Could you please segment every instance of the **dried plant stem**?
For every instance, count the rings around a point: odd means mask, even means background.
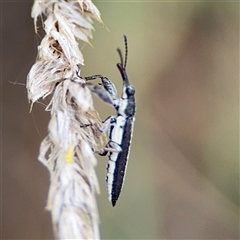
[[[39,160],[48,168],[51,177],[51,181],[48,198],[47,209],[51,212],[54,231],[56,239],[99,239],[99,224],[96,200],[96,194],[99,190],[97,178],[95,172],[96,159],[92,149],[97,149],[104,144],[104,137],[100,131],[101,123],[97,113],[94,109],[91,93],[87,87],[84,80],[79,78],[80,70],[80,66],[83,65],[83,57],[78,47],[77,38],[87,42],[92,36],[92,26],[91,17],[102,23],[99,12],[92,2],[88,0],[69,1],[59,0],[35,0],[32,11],[36,30],[38,15],[45,16],[44,27],[46,34],[38,48],[38,56],[28,75],[27,84],[28,98],[32,106],[38,100],[51,94],[52,98],[46,109],[51,111],[51,119],[48,126],[49,134],[43,141],[40,148]]]

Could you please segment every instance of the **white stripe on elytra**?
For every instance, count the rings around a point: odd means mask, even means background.
[[[128,100],[122,100],[122,98],[119,102],[119,106],[118,113],[122,115],[122,116],[126,116],[125,111],[127,109],[128,105]]]
[[[107,183],[107,189],[109,197],[110,202],[112,198],[112,187],[114,179],[114,174],[116,166],[116,161],[118,157],[119,153],[117,152],[111,152],[111,154],[109,156],[107,171],[106,179]],[[117,117],[116,118],[116,122],[112,125],[113,127],[111,133],[111,140],[112,142],[116,144],[116,143],[120,146],[121,146],[123,137],[124,128],[126,121],[125,117],[119,116]],[[111,146],[111,142],[110,143],[110,148]]]
[[[110,132],[111,137],[111,141],[117,143],[119,145],[123,144],[122,143],[122,139],[123,137],[124,127],[126,122],[126,118],[122,116],[118,116],[117,118],[116,116],[116,122],[112,124],[113,127],[111,133]]]

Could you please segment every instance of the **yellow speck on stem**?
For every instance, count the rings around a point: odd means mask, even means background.
[[[65,160],[67,163],[71,163],[74,162],[74,158],[73,155],[74,151],[74,147],[72,147],[74,146],[70,147],[68,151],[66,152],[65,156]]]

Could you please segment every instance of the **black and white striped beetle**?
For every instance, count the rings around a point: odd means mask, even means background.
[[[123,64],[123,59],[122,54],[120,49],[117,49],[120,57],[121,63],[117,63],[117,67],[122,77],[123,83],[123,90],[121,98],[117,98],[117,92],[115,87],[113,83],[107,78],[100,75],[95,75],[88,77],[83,78],[87,81],[96,79],[100,78],[102,82],[103,88],[97,85],[94,86],[92,90],[94,92],[104,101],[110,104],[115,108],[117,113],[116,116],[111,116],[106,119],[103,124],[103,131],[108,130],[108,134],[109,140],[108,145],[100,155],[105,155],[109,152],[108,159],[106,180],[109,199],[114,207],[120,194],[123,185],[127,164],[132,136],[136,108],[135,97],[134,98],[135,91],[134,87],[130,85],[126,71],[127,56],[128,50],[127,43],[127,39],[124,34],[125,50],[125,60]]]

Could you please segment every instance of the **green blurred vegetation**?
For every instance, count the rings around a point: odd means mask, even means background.
[[[110,33],[97,24],[92,43],[95,49],[83,48],[86,66],[82,71],[83,76],[98,72],[111,78],[117,86],[120,93],[121,85],[120,77],[115,66],[118,59],[115,47],[123,47],[122,34],[127,34],[129,42],[129,53],[128,72],[132,83],[137,88],[137,113],[135,129],[125,184],[121,197],[115,209],[110,209],[110,204],[106,204],[106,195],[104,179],[105,169],[105,161],[100,158],[98,169],[102,192],[99,201],[102,235],[105,239],[124,239],[197,238],[233,238],[238,237],[239,171],[239,125],[238,58],[238,3],[176,2],[95,2]],[[97,109],[106,117],[110,110],[103,104],[97,102]]]

